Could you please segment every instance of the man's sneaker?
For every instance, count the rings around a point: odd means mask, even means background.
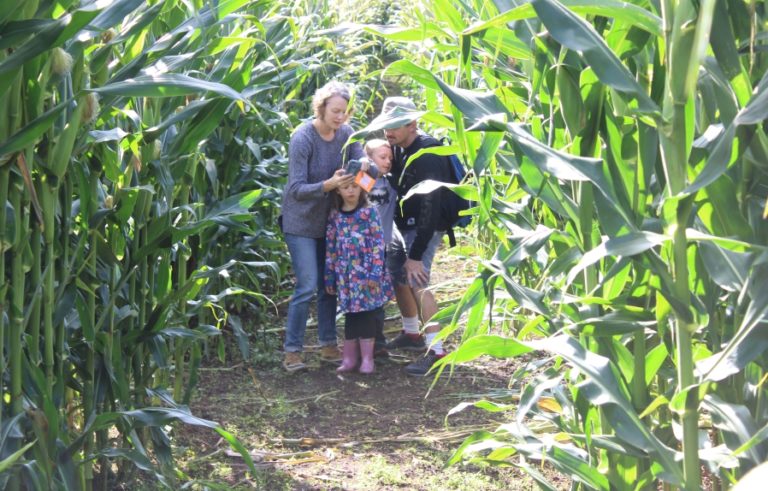
[[[388,358],[389,356],[385,343],[377,342],[376,342],[374,346],[374,358]]]
[[[437,355],[433,350],[429,350],[426,354],[407,366],[405,369],[408,375],[417,376],[425,376],[436,361],[445,356],[445,354]]]
[[[283,364],[283,368],[288,372],[295,372],[306,368],[301,352],[286,352],[284,356]]]
[[[340,363],[342,359],[342,353],[335,344],[333,345],[329,345],[321,347],[321,352],[320,356],[322,361],[333,363]]]
[[[412,351],[423,351],[426,347],[423,336],[416,334],[409,334],[402,330],[399,335],[391,341],[385,345],[387,350],[394,350],[398,349]]]

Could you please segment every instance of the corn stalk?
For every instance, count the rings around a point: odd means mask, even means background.
[[[746,49],[765,30],[764,19],[745,23],[759,14],[738,1],[661,2],[659,11],[645,3],[582,2],[577,5],[550,0],[505,4],[480,0],[460,3],[435,0],[419,11],[435,12],[422,26],[425,41],[442,46],[441,55],[413,57],[392,63],[385,74],[409,78],[430,113],[424,120],[431,134],[449,134],[473,171],[473,179],[453,190],[477,202],[477,235],[483,237],[486,260],[464,298],[437,315],[444,322],[443,337],[462,329],[462,346],[445,358],[441,368],[479,356],[514,357],[537,351],[554,356],[558,363],[542,367],[538,361],[523,364],[508,383],[523,393],[514,420],[492,432],[474,435],[458,448],[450,463],[468,456],[523,467],[546,488],[553,485],[534,468],[543,460],[574,479],[574,488],[626,490],[660,486],[699,490],[702,464],[725,483],[736,481],[766,458],[763,441],[753,436],[768,423],[763,410],[766,337],[760,332],[768,323],[762,290],[753,278],[762,273],[768,229],[763,222],[768,176],[760,160],[767,146],[762,127],[765,120],[766,56]],[[711,413],[719,456],[701,449],[701,412]],[[554,421],[558,430],[546,433],[528,424],[535,417]],[[506,408],[490,394],[479,407]],[[392,39],[391,31],[367,25],[366,29]],[[484,313],[502,312],[506,320],[500,325]],[[434,113],[454,115],[454,125]],[[476,451],[487,440],[492,451]],[[570,434],[571,441],[557,442],[561,434]]]

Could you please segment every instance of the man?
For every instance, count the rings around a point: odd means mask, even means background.
[[[395,233],[387,253],[388,263],[395,287],[396,296],[403,320],[403,331],[393,340],[387,344],[387,349],[400,349],[421,350],[430,347],[426,354],[405,368],[409,375],[424,376],[435,362],[445,355],[441,340],[435,340],[441,325],[429,320],[438,312],[437,303],[432,292],[428,288],[432,262],[447,227],[441,215],[442,188],[426,194],[415,194],[404,201],[396,208],[395,221],[399,234]],[[411,99],[404,97],[389,97],[384,102],[381,116],[377,118],[384,128],[385,136],[393,150],[392,183],[401,199],[417,184],[426,180],[450,182],[450,170],[444,157],[428,153],[423,154],[406,165],[409,158],[421,149],[441,145],[437,139],[418,131],[416,107]],[[419,316],[425,324],[423,337],[419,329]]]

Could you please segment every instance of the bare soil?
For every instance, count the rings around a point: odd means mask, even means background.
[[[274,351],[254,362],[226,366],[215,364],[203,367],[196,397],[191,406],[194,415],[216,421],[238,438],[252,454],[259,471],[253,476],[240,455],[209,429],[186,426],[177,428],[178,462],[193,489],[336,490],[523,490],[536,488],[535,482],[515,466],[497,467],[465,463],[446,468],[446,462],[466,437],[479,430],[493,431],[513,415],[502,413],[490,413],[473,407],[448,415],[460,402],[480,400],[485,394],[507,388],[515,362],[484,359],[437,379],[409,377],[403,367],[418,355],[395,353],[388,359],[378,359],[374,375],[337,375],[333,365],[322,363],[312,345],[315,331],[309,329],[307,342],[309,370],[290,374],[281,370],[278,335],[261,342],[261,349],[272,343]],[[441,252],[434,275],[437,300],[444,304],[456,300],[472,277],[475,266],[458,255]],[[392,337],[400,329],[395,306],[389,306],[386,333]],[[547,477],[564,489],[570,484],[569,480],[547,472]]]

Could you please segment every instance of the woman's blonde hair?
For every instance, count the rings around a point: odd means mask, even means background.
[[[335,81],[330,81],[316,91],[313,97],[312,106],[315,117],[321,118],[324,115],[325,107],[329,99],[335,96],[341,97],[349,103],[351,99],[351,93],[349,88],[343,83]]]

